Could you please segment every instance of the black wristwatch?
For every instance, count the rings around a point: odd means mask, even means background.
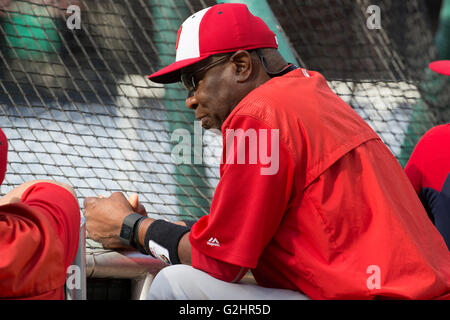
[[[121,242],[127,245],[132,246],[133,246],[134,235],[134,231],[136,223],[142,218],[146,217],[142,215],[137,213],[132,213],[130,214],[124,218],[121,229],[119,238]]]

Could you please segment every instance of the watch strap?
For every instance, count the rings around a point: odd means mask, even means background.
[[[121,229],[119,237],[121,242],[125,244],[126,245],[132,246],[132,242],[134,238],[134,231],[136,223],[136,222],[140,221],[138,220],[143,217],[141,214],[137,213],[132,213],[127,216],[123,220]]]
[[[149,254],[145,249],[145,247],[141,246],[140,242],[139,241],[139,227],[142,221],[146,219],[148,217],[144,216],[140,216],[142,217],[135,223],[134,236],[133,247],[135,247],[140,252],[143,254],[147,255]]]

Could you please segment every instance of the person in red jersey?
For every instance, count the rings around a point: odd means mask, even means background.
[[[71,265],[77,252],[80,224],[80,211],[74,190],[66,184],[48,180],[37,180],[24,183],[0,198],[0,299],[13,299],[60,300],[65,299],[66,268]],[[8,145],[7,138],[0,128],[0,185],[3,181],[6,174]]]
[[[448,248],[450,248],[450,124],[443,124],[435,127],[429,130],[420,140],[416,146],[405,168],[405,172],[411,181],[416,191],[430,218],[445,240]]]
[[[449,249],[450,249],[450,124],[443,124],[432,128],[427,132],[424,135],[417,144],[405,168],[405,172],[411,181],[415,190],[417,193],[431,220],[442,235]],[[450,76],[450,60],[439,60],[429,64],[430,69],[440,74]]]
[[[186,103],[205,129],[220,129],[223,137],[223,152],[219,183],[213,197],[210,213],[189,226],[143,217],[135,213],[123,194],[115,193],[109,198],[85,198],[87,233],[95,240],[112,247],[121,243],[128,244],[171,264],[157,274],[148,293],[148,299],[436,299],[450,298],[450,255],[442,238],[429,219],[414,190],[398,162],[378,136],[358,114],[332,91],[322,75],[285,62],[279,53],[275,36],[262,20],[252,15],[243,4],[221,4],[200,11],[188,18],[180,27],[176,50],[176,62],[151,75],[150,80],[160,83],[183,82],[188,91]],[[240,281],[249,269],[258,284]]]

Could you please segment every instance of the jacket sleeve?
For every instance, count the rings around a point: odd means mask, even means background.
[[[80,222],[80,211],[78,203],[71,193],[59,186],[49,183],[38,183],[28,188],[22,195],[21,202],[0,206],[0,298],[21,298],[31,296],[36,296],[49,291],[54,290],[64,285],[66,277],[66,268],[72,263],[77,250]]]

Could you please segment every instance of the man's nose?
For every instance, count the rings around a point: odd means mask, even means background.
[[[198,104],[198,102],[193,92],[189,92],[188,97],[186,99],[185,103],[187,107],[188,108],[194,110],[197,108]]]

